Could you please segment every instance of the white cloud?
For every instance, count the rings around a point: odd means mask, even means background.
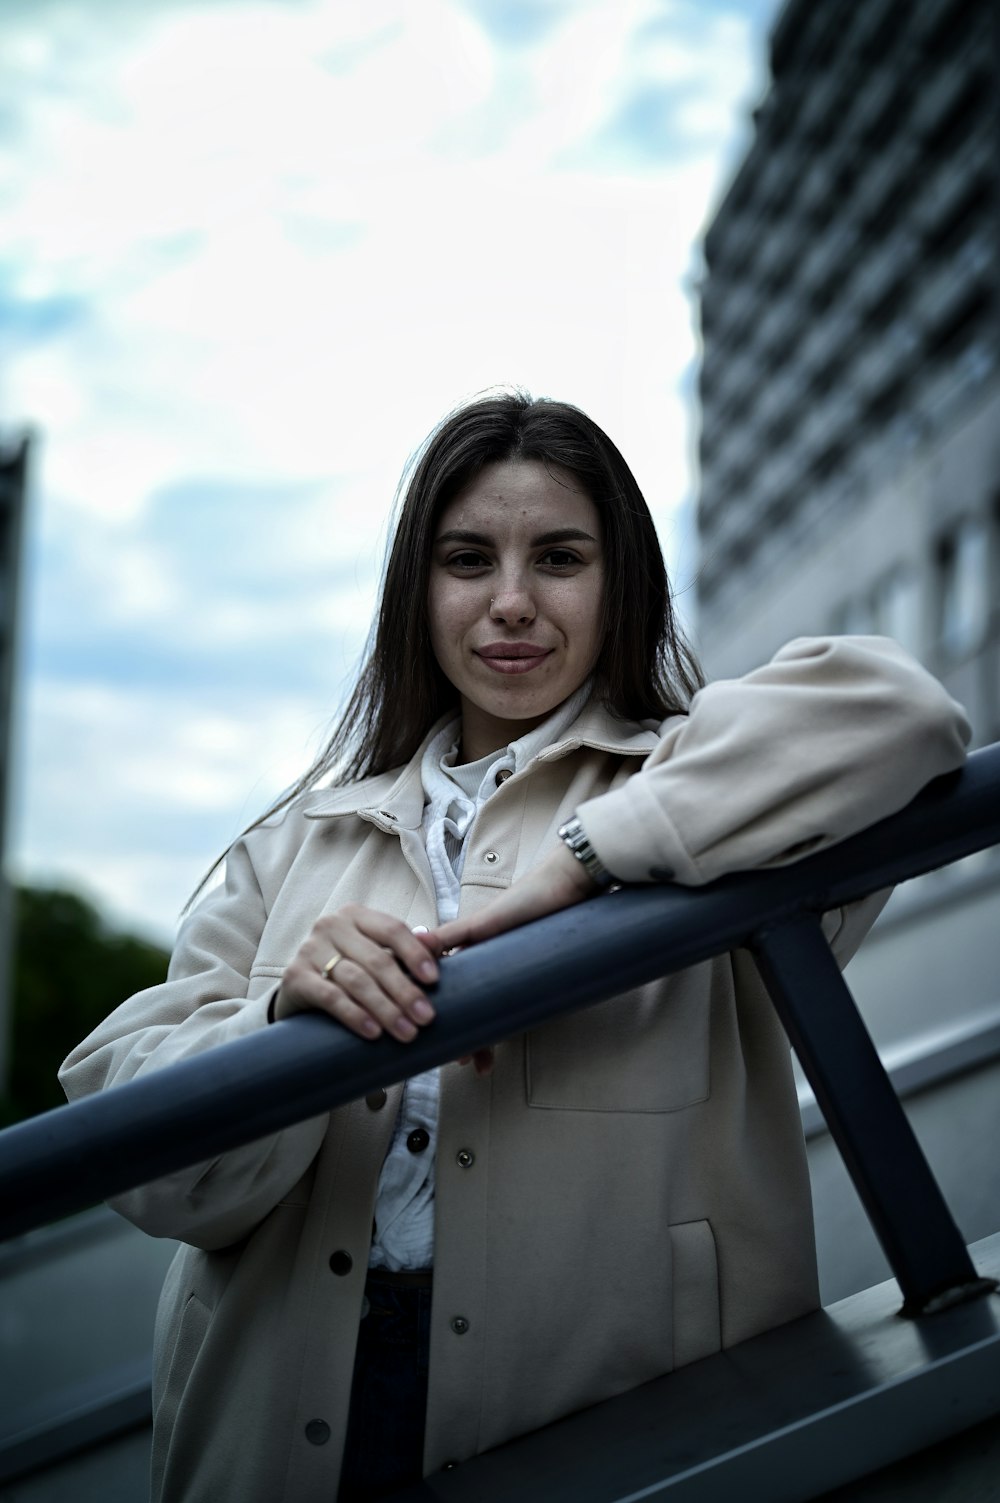
[[[166,937],[197,879],[240,829],[299,775],[318,747],[331,707],[273,690],[266,702],[248,700],[240,709],[216,710],[183,689],[120,687],[100,681],[50,679],[29,688],[22,760],[34,771],[15,814],[16,873],[30,880],[82,885],[121,917]]]
[[[513,15],[456,0],[305,0],[299,4],[113,5],[104,0],[68,0],[59,6],[21,7],[1,21],[13,123],[2,163],[9,268],[0,294],[16,302],[68,299],[72,316],[40,342],[10,349],[3,376],[5,416],[26,416],[43,429],[29,643],[20,858],[25,869],[78,873],[121,909],[162,928],[209,857],[305,760],[301,745],[323,721],[366,632],[389,504],[407,452],[457,399],[500,381],[575,400],[605,426],[633,464],[671,551],[676,508],[688,488],[687,415],[680,388],[694,349],[684,279],[742,98],[754,84],[745,17],[674,0],[580,0],[513,34]],[[184,850],[163,847],[165,817]],[[56,749],[73,747],[72,778]]]

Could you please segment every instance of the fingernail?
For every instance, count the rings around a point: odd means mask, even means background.
[[[373,1039],[379,1036],[382,1030],[379,1024],[373,1018],[365,1018],[360,1026],[365,1036]]]
[[[422,961],[418,967],[418,973],[421,978],[428,982],[433,982],[437,980],[438,976],[438,972],[437,967],[432,960],[428,960]]]
[[[411,1016],[421,1023],[426,1023],[433,1019],[435,1015],[433,1007],[425,1000],[421,999],[410,1008]]]
[[[394,1031],[397,1037],[403,1040],[407,1041],[415,1037],[418,1028],[406,1018],[400,1018],[394,1026]]]

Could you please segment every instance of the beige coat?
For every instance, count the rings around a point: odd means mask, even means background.
[[[749,957],[738,952],[506,1041],[488,1078],[456,1066],[444,1068],[437,1153],[436,1246],[425,1470],[431,1472],[801,1314],[817,1304],[810,1193],[787,1043]],[[184,1240],[167,1279],[156,1330],[154,1498],[187,1503],[331,1503],[335,1496],[377,1179],[391,1134],[400,1087],[122,1196],[117,1208],[150,1233]],[[928,779],[960,764],[968,729],[961,711],[935,682],[891,644],[876,638],[794,642],[758,673],[703,689],[687,716],[653,730],[615,721],[596,705],[485,804],[470,835],[462,882],[462,909],[485,903],[554,846],[557,826],[576,808],[609,870],[632,882],[668,868],[683,883],[701,883],[731,869],[766,866],[830,844],[906,803]],[[345,789],[316,792],[238,843],[228,859],[225,886],[206,898],[185,924],[166,983],[125,1003],[68,1058],[62,1075],[69,1096],[85,1095],[266,1026],[266,998],[318,915],[359,900],[415,924],[434,924],[435,906],[421,835],[419,753],[406,768]],[[870,901],[826,921],[841,961],[854,949],[879,905]]]

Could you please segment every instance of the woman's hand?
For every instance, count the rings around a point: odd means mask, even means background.
[[[285,971],[272,1011],[276,1020],[307,1010],[323,1011],[361,1038],[375,1039],[385,1030],[404,1043],[415,1037],[419,1026],[430,1022],[436,1013],[414,978],[431,985],[438,979],[438,967],[431,951],[401,921],[358,904],[351,904],[319,920]]]
[[[419,935],[420,941],[435,955],[477,943],[550,913],[575,904],[595,894],[598,889],[584,867],[561,842],[559,847],[538,866],[517,881],[505,892],[476,915],[456,919]],[[493,1064],[493,1048],[483,1048],[458,1060],[462,1064],[473,1063],[477,1075],[489,1074]]]
[[[472,945],[551,913],[573,905],[595,894],[599,889],[580,861],[560,842],[559,846],[541,863],[512,884],[510,888],[475,915],[458,918],[420,935],[420,939],[436,956],[452,949]]]

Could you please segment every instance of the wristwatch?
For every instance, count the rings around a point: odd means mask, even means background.
[[[614,884],[615,878],[607,871],[590,842],[579,818],[575,815],[559,828],[558,834],[575,857],[579,860],[598,887],[607,888]]]

